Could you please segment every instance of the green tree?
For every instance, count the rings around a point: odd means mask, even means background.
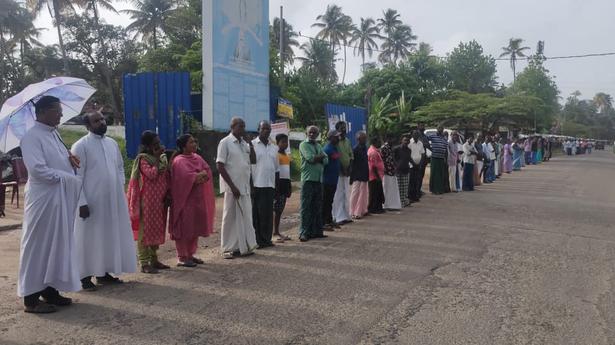
[[[142,36],[143,40],[152,46],[154,50],[158,48],[160,36],[172,30],[167,21],[174,12],[176,7],[173,1],[167,0],[130,0],[131,3],[135,8],[120,11],[130,15],[133,22],[128,25],[126,29],[129,31],[136,31],[135,37]]]
[[[529,65],[519,74],[509,91],[511,94],[533,96],[541,99],[544,103],[543,111],[536,113],[536,131],[547,131],[552,127],[553,121],[558,113],[560,108],[559,101],[559,90],[554,79],[543,65],[534,61],[530,61]]]
[[[84,63],[92,74],[91,81],[97,86],[103,102],[112,106],[114,113],[115,120],[122,121],[121,112],[122,106],[120,102],[121,96],[119,92],[122,74],[126,72],[135,72],[138,49],[129,37],[124,28],[106,24],[96,24],[96,19],[92,16],[74,15],[66,18],[64,34],[66,38],[66,49],[75,59]],[[122,67],[132,66],[132,70],[125,71]],[[97,31],[91,29],[98,25]]]
[[[613,105],[613,100],[612,96],[603,92],[599,92],[594,96],[593,101],[593,102],[597,109],[599,109],[600,113],[606,113],[610,111],[612,109]]]
[[[116,14],[119,14],[110,1],[104,0],[80,0],[76,3],[81,7],[84,8],[87,14],[92,14],[93,18],[92,22],[94,26],[98,40],[98,43],[101,47],[103,51],[107,51],[107,46],[103,36],[99,9],[101,8]],[[122,121],[120,99],[119,99],[115,84],[112,80],[112,72],[109,67],[109,63],[107,60],[107,54],[101,54],[102,61],[98,68],[102,73],[106,85],[109,91],[110,100],[115,119]]]
[[[417,44],[413,42],[417,39],[417,36],[413,34],[411,27],[407,25],[401,25],[394,28],[387,36],[381,45],[382,51],[379,56],[379,60],[383,63],[396,63],[400,60],[406,59],[415,48]]]
[[[331,64],[334,54],[329,44],[322,40],[316,39],[311,39],[309,42],[305,43],[301,46],[304,56],[298,58],[302,63],[303,67],[311,71],[322,81],[331,84],[336,82],[337,76],[335,69],[335,65]]]
[[[285,65],[292,65],[294,61],[295,57],[294,48],[300,46],[299,42],[297,41],[298,33],[294,31],[293,26],[284,19],[283,22],[283,58]],[[278,17],[274,17],[273,23],[270,27],[270,44],[275,50],[279,55],[280,33],[280,20]]]
[[[509,57],[514,80],[516,79],[516,63],[519,57],[526,57],[524,51],[531,49],[528,47],[522,47],[523,39],[517,38],[510,38],[508,46],[502,48],[503,52],[500,56],[500,58],[505,57]]]
[[[54,21],[57,31],[59,45],[62,56],[64,69],[64,73],[70,74],[69,63],[64,44],[61,28],[63,24],[63,12],[74,12],[73,3],[69,0],[26,0],[27,6],[34,15],[39,14],[46,6]]]
[[[365,65],[365,57],[366,53],[371,58],[374,51],[378,49],[378,45],[375,40],[381,36],[379,35],[380,29],[375,25],[375,21],[371,18],[360,18],[361,22],[359,26],[355,27],[350,44],[357,44],[354,48],[354,54],[362,57],[362,69]]]
[[[296,127],[305,127],[309,125],[317,125],[325,127],[327,123],[324,112],[325,104],[331,101],[335,97],[334,90],[329,82],[323,81],[321,77],[312,69],[303,67],[288,75],[284,97],[292,102],[294,110],[294,118],[290,124]]]
[[[446,65],[447,74],[450,79],[450,86],[451,88],[472,93],[493,92],[496,85],[496,73],[497,69],[495,60],[492,56],[484,54],[482,46],[474,40],[467,43],[462,42],[447,56]]]
[[[383,17],[378,19],[378,26],[385,35],[389,35],[393,32],[400,26],[403,24],[401,17],[397,10],[395,10],[390,8],[383,12]]]
[[[327,40],[333,53],[331,64],[334,65],[333,61],[335,57],[337,47],[344,47],[344,70],[342,79],[342,83],[344,83],[345,79],[347,60],[346,62],[346,49],[348,41],[351,37],[354,27],[351,17],[348,16],[343,13],[342,8],[336,5],[328,5],[324,14],[317,16],[316,20],[319,21],[311,25],[320,29],[317,38]]]

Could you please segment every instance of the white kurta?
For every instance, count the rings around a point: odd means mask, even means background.
[[[135,246],[128,211],[127,201],[124,190],[125,179],[122,155],[116,142],[110,138],[89,133],[74,144],[71,151],[81,159],[81,166],[78,172],[84,181],[79,201],[79,206],[87,205],[91,215],[85,220],[77,216],[75,222],[75,243],[77,255],[77,261],[81,278],[89,276],[103,276],[107,273],[119,274],[136,272],[137,267]]]
[[[69,161],[67,148],[63,144],[55,128],[37,122],[25,135],[20,142],[24,160],[29,176],[25,191],[25,204],[20,256],[20,262],[18,286],[18,295],[23,297],[43,290],[49,286],[61,291],[78,291],[81,287],[75,256],[73,231],[75,217],[81,185],[81,178],[75,175]]]

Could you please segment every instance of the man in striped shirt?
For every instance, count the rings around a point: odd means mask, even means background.
[[[448,167],[447,163],[448,143],[444,137],[443,126],[438,126],[436,135],[429,136],[432,153],[431,159],[430,182],[429,187],[431,193],[438,195],[446,193],[448,189]]]

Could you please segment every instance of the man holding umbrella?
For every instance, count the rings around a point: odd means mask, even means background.
[[[27,131],[21,141],[21,147],[25,164],[29,174],[22,234],[18,288],[18,296],[24,297],[25,311],[32,313],[49,313],[57,311],[57,306],[66,306],[72,303],[72,299],[61,296],[58,290],[70,292],[80,290],[81,286],[75,258],[73,228],[81,186],[81,178],[76,175],[76,170],[79,166],[79,159],[71,154],[62,141],[56,128],[62,116],[62,107],[58,98],[51,96],[42,96],[34,105],[36,121],[33,127]]]

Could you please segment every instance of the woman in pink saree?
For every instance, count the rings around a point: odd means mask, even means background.
[[[177,141],[177,151],[172,160],[171,167],[171,219],[169,229],[171,239],[175,241],[178,259],[178,266],[189,267],[194,267],[198,264],[203,264],[203,260],[194,256],[197,250],[198,237],[208,237],[213,231],[215,211],[215,200],[211,168],[196,152],[197,148],[197,141],[190,135],[186,134],[179,137]]]

